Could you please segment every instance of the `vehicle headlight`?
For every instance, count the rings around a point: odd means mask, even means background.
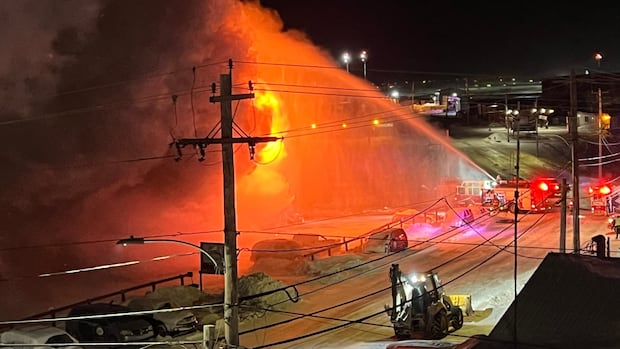
[[[408,276],[408,280],[413,284],[419,282],[425,282],[426,280],[425,276],[421,274],[417,274],[415,273]]]

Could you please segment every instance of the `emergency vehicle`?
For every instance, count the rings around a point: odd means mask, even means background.
[[[600,183],[588,187],[588,195],[589,195],[592,213],[596,215],[608,215],[612,214],[614,210],[613,205],[613,198],[618,195],[613,190],[611,185],[607,183]]]
[[[532,181],[520,180],[514,180],[508,181],[504,180],[500,180],[493,189],[489,189],[482,194],[482,206],[497,211],[509,211],[513,213],[518,206],[519,212],[529,212],[534,213],[545,212],[551,210],[561,198],[561,190],[558,181],[554,178],[538,178]],[[515,192],[518,188],[518,203],[515,204]]]

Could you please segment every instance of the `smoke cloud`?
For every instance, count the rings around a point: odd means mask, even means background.
[[[316,47],[302,32],[284,31],[282,21],[274,11],[263,9],[257,1],[191,0],[176,2],[165,0],[106,1],[13,1],[0,1],[0,36],[10,52],[0,60],[0,86],[6,91],[0,112],[1,210],[4,229],[0,237],[2,245],[16,249],[0,252],[0,274],[7,278],[123,261],[128,257],[112,251],[113,240],[133,235],[150,236],[180,232],[222,230],[223,222],[221,146],[208,145],[203,162],[195,149],[183,148],[180,161],[171,143],[175,138],[217,136],[221,105],[210,103],[211,83],[219,84],[219,75],[229,73],[228,58],[232,59],[233,93],[248,93],[251,79],[256,99],[233,103],[236,137],[274,134],[285,138],[276,144],[234,144],[238,230],[260,229],[285,224],[299,216],[318,217],[407,204],[434,197],[431,191],[442,175],[457,176],[474,168],[424,120],[386,99],[372,85],[343,71],[324,50]],[[7,315],[27,311],[21,304],[43,287],[53,291],[52,281],[36,279],[24,284],[7,282],[2,299],[18,296],[19,300],[1,304]],[[64,246],[24,251],[22,246],[58,245]],[[78,244],[88,240],[99,240],[102,244]],[[196,235],[191,243],[209,238]],[[51,304],[28,304],[45,308]]]

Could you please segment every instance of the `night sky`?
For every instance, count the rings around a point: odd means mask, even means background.
[[[302,30],[316,44],[326,49],[335,57],[339,57],[346,49],[357,56],[361,49],[369,50],[368,73],[370,78],[383,70],[392,71],[429,72],[469,74],[551,76],[568,73],[572,69],[596,68],[594,52],[601,52],[604,57],[600,69],[618,70],[620,60],[620,46],[617,40],[620,30],[620,4],[593,2],[587,3],[515,1],[483,1],[475,2],[453,1],[395,1],[315,0],[311,1],[263,0],[262,5],[276,9],[282,18],[286,28]],[[351,63],[351,70],[362,70],[359,60]]]

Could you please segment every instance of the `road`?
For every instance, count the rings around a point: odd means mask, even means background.
[[[399,263],[402,270],[421,271],[433,269],[438,271],[449,293],[460,294],[471,294],[473,306],[478,312],[489,313],[486,318],[475,322],[466,322],[464,327],[445,340],[459,343],[472,334],[487,334],[503,313],[514,297],[514,269],[515,261],[513,247],[503,248],[514,241],[514,227],[511,223],[511,214],[503,213],[491,218],[479,217],[472,227],[431,235],[425,234],[408,236],[413,246],[410,251],[390,256],[378,255],[364,257],[369,263],[363,272],[351,273],[351,279],[321,280],[301,288],[302,301],[286,310],[301,314],[314,314],[279,326],[251,332],[242,337],[242,343],[249,347],[271,347],[276,348],[299,347],[308,348],[349,346],[387,341],[392,341],[393,332],[387,316],[382,308],[391,301],[389,290],[388,271],[391,263]],[[543,215],[524,215],[517,225],[518,247],[517,265],[518,269],[517,288],[521,289],[547,252],[558,252],[559,236],[559,212]],[[582,219],[581,235],[583,243],[605,229],[605,217],[585,215]],[[289,320],[299,316],[289,314],[271,314],[244,325],[244,331],[259,327],[271,322]],[[304,339],[277,346],[271,344],[341,326],[348,321],[353,322],[377,313],[362,324],[355,324]],[[567,246],[571,246],[572,233],[569,229]]]

